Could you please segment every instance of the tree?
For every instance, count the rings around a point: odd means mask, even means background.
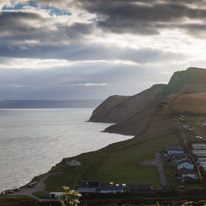
[[[64,191],[59,197],[60,203],[61,201],[62,206],[79,206],[77,205],[81,202],[79,202],[79,197],[80,199],[81,195],[78,191],[72,190],[70,190],[70,188],[65,186],[63,187]]]

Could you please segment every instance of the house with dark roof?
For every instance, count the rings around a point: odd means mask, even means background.
[[[167,151],[168,155],[179,154],[183,154],[184,152],[184,150],[181,145],[171,145],[167,147]]]
[[[79,193],[84,194],[92,194],[96,193],[97,189],[98,188],[81,187],[79,187],[78,190]]]
[[[196,180],[198,179],[198,175],[196,171],[195,170],[185,169],[187,168],[183,168],[179,170],[178,169],[179,177],[177,179],[182,181],[182,180],[186,181],[184,180],[187,179],[187,178],[191,180]]]
[[[106,186],[108,185],[104,186],[102,186],[97,189],[97,192],[102,193],[115,193],[113,194],[119,193],[123,193],[124,191],[124,187],[120,185],[121,186],[110,185]]]
[[[189,182],[193,183],[197,181],[199,179],[197,178],[193,178],[189,176],[185,176],[183,177],[178,177],[177,180],[178,182],[185,183],[189,183]]]
[[[171,160],[171,164],[173,165],[177,165],[177,164],[181,163],[186,160],[187,162],[187,160],[191,161],[191,160],[189,156],[179,156],[178,158]]]
[[[98,188],[100,187],[101,183],[99,180],[93,179],[89,179],[85,180],[82,180],[80,184],[80,187],[78,188],[78,192],[82,194],[87,194],[96,193]]]
[[[128,188],[129,193],[145,193],[152,192],[153,189],[151,185],[129,185]]]
[[[191,158],[190,154],[186,153],[182,153],[184,154],[175,154],[168,156],[168,160],[171,161],[171,164],[174,165],[178,164],[179,161],[186,159],[191,159]]]

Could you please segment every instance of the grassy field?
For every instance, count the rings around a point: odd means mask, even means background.
[[[36,206],[38,205],[36,201],[32,198],[27,196],[7,196],[3,197],[0,197],[0,206]]]
[[[176,185],[177,184],[176,177],[174,175],[173,171],[174,169],[171,165],[167,164],[168,165],[164,164],[164,172],[167,180],[167,184],[170,185]]]
[[[157,167],[153,165],[143,165],[142,162],[146,160],[153,161],[156,153],[164,149],[169,144],[167,143],[174,144],[179,143],[179,136],[175,134],[169,134],[161,136],[152,136],[146,141],[141,142],[141,138],[139,139],[140,143],[132,145],[126,147],[111,151],[105,151],[93,153],[84,154],[77,157],[82,163],[82,167],[70,167],[66,166],[65,161],[62,162],[53,169],[52,172],[61,172],[61,174],[54,175],[49,177],[46,181],[46,191],[62,191],[62,186],[66,185],[73,188],[81,179],[97,179],[101,180],[102,184],[107,184],[111,182],[122,184],[123,183],[128,185],[131,184],[151,184],[155,187],[160,187],[160,182],[159,173]],[[89,163],[89,166],[86,165]]]
[[[94,154],[93,152],[89,152],[91,153],[82,154],[76,157],[75,159],[78,159],[76,160],[81,161],[82,165],[78,167],[70,167],[66,165],[66,161],[65,159],[60,163],[54,167],[52,169],[50,172],[58,173],[55,175],[51,175],[46,181],[46,191],[63,191],[62,186],[69,186],[72,188],[74,188],[79,181],[79,179],[81,175],[91,158],[92,158]]]
[[[46,181],[46,191],[62,191],[62,186],[66,185],[73,188],[83,179],[99,179],[103,184],[107,184],[110,182],[121,184],[150,184],[154,187],[160,187],[160,179],[158,169],[154,164],[148,165],[141,164],[145,161],[154,161],[155,153],[164,150],[168,145],[175,144],[184,144],[183,140],[193,133],[201,136],[206,137],[206,129],[200,127],[201,124],[205,123],[205,118],[200,116],[192,117],[187,117],[187,122],[181,122],[178,120],[179,116],[169,115],[174,111],[182,112],[186,111],[199,112],[199,105],[201,107],[206,104],[206,99],[204,95],[199,95],[184,94],[182,95],[174,95],[168,98],[168,100],[159,109],[153,119],[148,129],[144,134],[137,137],[122,144],[107,148],[100,151],[83,154],[75,158],[83,163],[80,167],[70,167],[66,165],[65,160],[64,160],[50,171],[59,173],[49,177]],[[176,184],[175,178],[172,172],[172,168],[168,165],[164,165],[164,169],[166,174],[168,184]],[[194,130],[189,132],[182,129],[182,124],[190,124],[193,129]],[[193,107],[196,98],[199,98],[199,102],[198,106]],[[187,102],[189,97],[190,102]]]
[[[187,94],[178,95],[173,99],[171,103],[172,103],[172,107],[173,111],[184,112],[190,112],[198,114],[206,114],[206,106],[205,108],[206,100],[206,93],[185,93]]]

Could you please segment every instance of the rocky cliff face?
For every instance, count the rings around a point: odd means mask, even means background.
[[[185,71],[175,72],[171,79],[167,85],[155,85],[149,89],[131,97],[115,96],[110,97],[106,100],[98,107],[94,111],[89,121],[96,122],[101,122],[116,123],[116,124],[106,129],[107,132],[115,132],[124,134],[137,135],[144,132],[148,127],[156,109],[166,97],[172,94],[191,93],[206,92],[206,70],[197,68],[190,68]]]

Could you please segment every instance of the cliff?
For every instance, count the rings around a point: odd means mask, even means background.
[[[99,122],[116,123],[104,131],[108,132],[119,133],[133,135],[137,135],[143,133],[148,127],[156,109],[161,103],[166,98],[171,95],[189,93],[202,93],[206,92],[206,70],[192,67],[184,71],[179,71],[174,73],[167,85],[159,84],[160,85],[155,85],[148,89],[136,95],[129,97],[118,96],[114,96],[110,97],[106,100],[99,106],[95,109],[89,121],[95,122]]]

